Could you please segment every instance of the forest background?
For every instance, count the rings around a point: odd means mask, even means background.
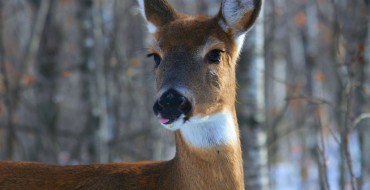
[[[105,162],[124,162],[142,160],[160,160],[173,158],[175,150],[172,132],[167,131],[160,126],[152,111],[155,96],[153,68],[153,61],[146,58],[146,48],[152,39],[148,33],[136,2],[131,0],[0,0],[0,160],[15,160],[38,161],[59,165]],[[239,81],[237,106],[243,149],[246,189],[314,190],[319,189],[370,189],[370,0],[265,0],[264,9],[256,26],[248,35],[238,64],[237,75]],[[221,1],[208,0],[170,0],[177,10],[190,14],[216,15]]]

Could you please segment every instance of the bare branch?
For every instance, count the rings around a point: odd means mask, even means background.
[[[367,120],[370,119],[370,113],[364,113],[362,114],[355,119],[353,123],[353,128],[350,130],[354,130],[354,128],[355,128],[360,124],[358,123],[365,121],[363,120]]]
[[[29,38],[29,43],[24,56],[23,57],[22,63],[24,63],[24,65],[21,72],[19,72],[23,75],[17,80],[19,80],[17,83],[18,87],[20,87],[24,85],[22,83],[23,81],[27,75],[34,75],[34,71],[33,70],[34,66],[35,58],[39,49],[40,44],[41,40],[41,35],[44,28],[45,22],[46,22],[47,14],[50,8],[50,4],[51,0],[41,0],[41,4],[38,11],[30,39]]]

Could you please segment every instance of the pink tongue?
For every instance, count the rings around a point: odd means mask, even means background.
[[[159,119],[160,123],[164,124],[168,122],[170,120],[166,118],[161,118]]]

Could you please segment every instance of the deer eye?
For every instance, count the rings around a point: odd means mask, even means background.
[[[211,51],[207,54],[206,58],[208,63],[211,64],[216,64],[220,63],[221,59],[221,53],[225,51],[223,51],[218,49],[215,49]]]
[[[153,57],[155,64],[155,68],[158,68],[162,60],[162,59],[159,55],[155,53],[150,53],[152,54],[148,54],[147,57]]]

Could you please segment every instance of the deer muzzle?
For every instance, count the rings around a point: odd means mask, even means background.
[[[169,89],[161,95],[157,101],[155,103],[153,107],[153,110],[156,116],[158,117],[161,124],[167,125],[172,123],[178,119],[179,119],[183,114],[186,118],[192,109],[192,105],[189,99],[174,89]]]

